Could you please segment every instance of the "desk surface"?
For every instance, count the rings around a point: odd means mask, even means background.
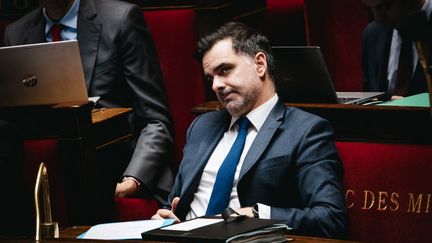
[[[306,111],[327,119],[332,125],[335,131],[336,140],[343,141],[355,141],[384,142],[410,144],[432,144],[432,128],[431,109],[424,107],[407,107],[385,106],[374,106],[335,104],[284,103],[288,106],[295,107]],[[224,109],[219,101],[208,101],[193,108],[192,112],[197,114]]]
[[[137,240],[92,240],[76,239],[76,237],[84,232],[90,228],[89,226],[73,226],[75,227],[70,227],[60,230],[60,239],[52,239],[44,240],[44,242],[58,243],[63,242],[78,242],[82,243],[93,242],[91,243],[98,242],[111,242],[116,243],[123,242],[132,243],[132,242],[136,243]],[[319,238],[311,237],[295,236],[289,235],[286,237],[293,239],[293,243],[328,243],[332,242],[337,243],[355,243],[352,241],[347,241]],[[0,238],[0,242],[10,243],[14,242],[21,243],[26,243],[35,242],[37,241],[27,238]],[[155,241],[139,241],[142,242],[157,242]]]
[[[130,113],[133,110],[130,108],[111,108],[107,109],[104,108],[100,109],[94,109],[92,112],[92,123],[95,124],[102,122],[106,120],[111,119],[115,117]]]

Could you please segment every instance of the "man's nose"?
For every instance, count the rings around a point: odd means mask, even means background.
[[[223,89],[225,86],[225,84],[222,78],[218,77],[214,77],[213,79],[212,86],[213,91],[216,92],[219,90]]]

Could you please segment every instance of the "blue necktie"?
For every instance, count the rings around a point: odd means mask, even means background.
[[[207,208],[206,215],[215,215],[221,213],[228,207],[230,200],[230,196],[232,189],[234,177],[236,170],[236,168],[243,150],[250,122],[246,117],[238,119],[239,131],[237,137],[234,143],[229,152],[218,171],[217,175],[210,199],[209,204]]]

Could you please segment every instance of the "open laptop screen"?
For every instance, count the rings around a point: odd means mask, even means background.
[[[40,105],[52,105],[68,103],[73,104],[83,104],[88,102],[86,87],[81,62],[77,40],[69,41],[44,43],[5,47],[0,48],[0,106],[5,107],[27,106]]]
[[[321,50],[318,46],[274,46],[272,49],[275,59],[276,70],[275,71],[275,80],[277,92],[281,99],[285,102],[316,103],[334,103],[357,104],[365,102],[375,97],[382,95],[382,92],[348,92],[338,93],[345,95],[351,95],[354,97],[344,97],[345,102],[340,102],[337,93],[334,88],[333,83],[325,63]]]

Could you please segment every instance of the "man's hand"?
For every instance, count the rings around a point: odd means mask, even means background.
[[[241,208],[237,210],[235,210],[239,213],[243,215],[245,215],[252,218],[254,217],[252,209],[252,207],[244,207],[246,208]]]
[[[175,197],[172,202],[171,209],[172,210],[163,209],[159,209],[155,215],[153,215],[151,219],[175,219],[176,224],[177,223],[181,222],[178,218],[174,213],[174,212],[176,209],[180,200],[180,198],[179,197]]]
[[[401,99],[406,97],[394,95],[392,97],[391,95],[391,100],[396,100]]]
[[[124,180],[123,182],[119,183],[117,183],[115,192],[115,196],[118,197],[131,197],[136,195],[139,191],[139,185],[133,180]]]

